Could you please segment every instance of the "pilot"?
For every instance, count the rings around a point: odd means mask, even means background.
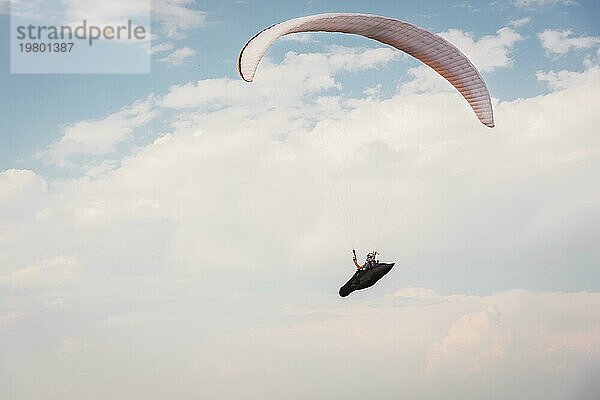
[[[372,251],[366,255],[366,262],[362,265],[358,264],[357,259],[355,253],[353,257],[353,261],[357,269],[366,269],[371,268],[377,264],[378,263],[377,256],[378,253],[376,251]]]

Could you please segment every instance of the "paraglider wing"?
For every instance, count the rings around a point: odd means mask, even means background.
[[[354,291],[364,289],[372,286],[391,270],[395,263],[379,263],[374,266],[366,269],[357,270],[350,280],[345,285],[340,288],[339,293],[340,297],[345,297]]]
[[[441,37],[411,24],[398,20],[380,16],[364,14],[330,13],[297,18],[273,25],[260,32],[247,42],[240,53],[238,61],[238,69],[241,76],[245,81],[252,81],[259,63],[270,46],[280,37],[291,33],[308,32],[337,32],[361,35],[389,45],[407,53],[434,69],[455,87],[468,102],[481,122],[488,127],[494,127],[493,112],[489,92],[482,77],[467,57],[453,45]]]

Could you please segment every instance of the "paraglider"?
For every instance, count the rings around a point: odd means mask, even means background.
[[[248,41],[240,52],[238,60],[238,71],[242,79],[248,82],[252,81],[262,58],[270,46],[279,38],[288,34],[306,32],[336,32],[360,35],[384,43],[409,54],[432,68],[453,85],[470,105],[481,123],[489,127],[494,127],[493,111],[489,92],[483,79],[471,61],[456,47],[440,36],[427,31],[412,24],[395,19],[376,15],[347,13],[328,13],[295,18],[271,26],[261,31]]]
[[[391,18],[367,14],[345,13],[328,13],[295,18],[268,27],[259,32],[246,43],[239,54],[238,63],[238,71],[242,79],[248,82],[253,81],[261,60],[271,45],[280,37],[294,33],[311,32],[334,32],[358,35],[375,40],[411,55],[437,72],[451,84],[468,103],[481,123],[490,128],[494,127],[494,118],[490,95],[484,80],[469,59],[456,47],[440,36],[406,22]],[[354,291],[371,287],[393,268],[394,263],[379,263],[376,252],[368,253],[365,265],[358,264],[355,251],[353,261],[357,269],[353,276],[339,291],[340,296],[345,297]]]
[[[353,249],[353,260],[355,265],[357,266],[357,270],[347,283],[342,286],[339,290],[339,295],[344,298],[354,291],[368,288],[372,286],[391,270],[396,263],[381,263],[376,259],[377,253],[374,251],[368,254],[365,264],[361,266],[357,261],[356,253]]]

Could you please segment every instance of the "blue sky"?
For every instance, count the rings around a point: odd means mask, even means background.
[[[294,398],[512,398],[583,399],[600,397],[600,269],[600,135],[600,2],[577,0],[524,0],[467,2],[237,1],[154,0],[152,74],[10,74],[8,8],[0,2],[0,141],[0,399],[35,399]],[[246,41],[264,27],[293,17],[324,12],[362,12],[399,18],[439,34],[463,51],[481,72],[492,95],[496,128],[485,128],[454,89],[429,68],[373,41],[342,35],[315,34],[276,41],[262,61],[253,84],[242,82],[236,71],[237,54]],[[373,288],[341,299],[336,291],[352,275],[351,245],[362,256],[376,244],[383,259],[397,262],[395,268]],[[64,0],[58,15],[92,15],[98,18],[121,18],[128,2],[114,0],[111,7],[99,9],[93,0]],[[39,3],[15,0],[15,4],[33,9]]]

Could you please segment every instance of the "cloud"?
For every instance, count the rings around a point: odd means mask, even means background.
[[[512,66],[513,60],[510,54],[515,44],[523,39],[521,35],[509,27],[503,27],[497,31],[495,35],[487,35],[475,40],[470,33],[455,29],[440,33],[440,35],[449,41],[457,47],[470,58],[475,66],[482,72],[490,72],[500,68],[507,68]]]
[[[35,210],[44,202],[47,189],[47,182],[42,178],[33,172],[28,170],[11,169],[0,172],[0,219],[7,222],[13,220],[25,217]],[[7,231],[5,234],[10,235]]]
[[[262,61],[254,83],[250,85],[240,80],[222,79],[209,79],[198,82],[175,86],[163,97],[162,106],[177,109],[210,106],[216,108],[227,106],[239,106],[262,107],[268,99],[275,99],[286,104],[302,102],[302,96],[317,93],[324,90],[340,88],[335,75],[344,72],[356,72],[380,67],[398,58],[398,52],[388,48],[360,49],[341,47],[332,47],[325,53],[300,54],[288,51],[280,65],[267,58]],[[285,92],[279,89],[285,85]]]
[[[169,64],[173,66],[177,66],[181,65],[188,59],[194,56],[196,53],[194,50],[188,47],[184,47],[176,50],[171,53],[165,57],[158,60],[159,62],[163,62]]]
[[[107,164],[74,177],[48,181],[31,170],[8,170],[0,174],[0,269],[10,290],[0,290],[0,320],[4,321],[0,376],[11,376],[11,385],[0,384],[0,397],[33,398],[130,397],[222,397],[305,398],[317,391],[324,398],[365,398],[364,381],[372,397],[488,398],[492,378],[497,398],[517,398],[526,392],[537,398],[573,398],[573,392],[594,393],[594,385],[577,380],[600,363],[597,279],[600,196],[596,182],[599,169],[598,102],[600,80],[594,67],[562,79],[545,95],[495,103],[497,126],[493,131],[481,126],[461,97],[452,91],[396,92],[382,98],[347,95],[347,77],[398,60],[390,49],[334,49],[322,54],[286,54],[279,63],[265,59],[254,84],[223,78],[172,86],[164,96],[138,101],[109,116],[68,125],[64,137],[45,151],[47,159],[75,163],[78,155],[98,156]],[[352,272],[352,264],[341,261],[353,226],[356,243],[366,248],[373,239],[373,226],[382,230],[383,258],[399,261],[396,268],[373,288],[340,302],[336,290]],[[155,133],[156,140],[122,156],[110,150],[136,135],[136,129],[158,119],[167,119],[168,128]],[[329,187],[352,190],[347,206],[327,195]],[[509,63],[498,58],[493,69]],[[58,284],[24,284],[53,280]],[[532,290],[504,290],[523,286]],[[65,285],[73,277],[78,285]]]
[[[459,30],[452,29],[439,34],[453,44],[463,52],[481,72],[492,72],[498,69],[511,67],[513,62],[511,52],[515,44],[523,37],[511,28],[503,27],[493,35],[487,35],[475,40],[470,33]],[[432,69],[426,65],[419,65],[408,70],[408,75],[412,78],[401,83],[401,89],[403,93],[433,93],[454,90],[450,84],[444,80]]]
[[[173,87],[164,96],[134,104],[108,117],[69,125],[64,137],[45,151],[46,160],[75,163],[78,155],[118,157],[111,150],[156,116],[173,114],[167,133],[157,133],[158,139],[77,179],[63,181],[30,213],[40,220],[23,220],[18,229],[38,240],[45,235],[61,239],[45,243],[39,254],[28,252],[25,238],[11,251],[12,259],[47,259],[47,248],[58,247],[60,254],[71,254],[100,268],[156,268],[168,264],[195,271],[197,263],[216,263],[231,271],[239,262],[268,267],[270,258],[260,250],[270,241],[283,265],[299,258],[309,265],[322,258],[335,262],[329,249],[341,244],[348,232],[338,233],[348,220],[338,210],[352,208],[356,241],[368,240],[369,230],[357,229],[381,217],[386,235],[404,244],[401,251],[391,241],[380,245],[402,253],[402,258],[426,267],[442,263],[462,270],[467,260],[488,265],[481,273],[498,268],[520,270],[519,264],[547,262],[559,271],[576,254],[587,253],[597,229],[591,223],[599,211],[592,200],[597,196],[583,166],[595,165],[595,112],[581,104],[595,104],[598,81],[591,72],[584,86],[567,80],[546,96],[498,103],[495,110],[499,123],[492,138],[484,132],[464,101],[454,92],[399,93],[387,99],[342,97],[334,95],[343,81],[338,74],[384,64],[395,57],[385,49],[340,50],[312,55],[288,53],[278,66],[266,59],[255,83],[249,84],[233,79],[212,79]],[[374,210],[371,202],[359,194],[364,190],[383,190],[398,212],[385,215],[385,206]],[[338,187],[342,182],[354,189],[353,203],[342,205],[329,199],[327,187]],[[88,240],[111,243],[101,248],[84,246]],[[70,242],[85,254],[74,253],[63,245]],[[429,252],[424,243],[435,243],[436,252]],[[342,167],[342,153],[351,168]],[[146,249],[164,249],[149,256]],[[291,216],[287,219],[272,218],[272,214]],[[401,172],[391,175],[384,172],[392,169]],[[490,213],[490,209],[503,210],[502,214]],[[82,227],[74,236],[72,226]],[[575,170],[567,174],[565,163]],[[565,138],[564,130],[575,132]],[[534,183],[523,186],[524,179]]]
[[[0,14],[9,14],[20,17],[24,18],[39,19],[43,18],[42,14],[41,14],[39,9],[41,4],[43,4],[44,0],[0,0]]]
[[[84,19],[94,21],[98,24],[124,20],[141,16],[147,16],[151,9],[153,21],[157,22],[159,32],[171,38],[180,38],[185,37],[187,31],[205,26],[206,20],[206,13],[194,8],[195,0],[152,0],[136,1],[130,0],[124,1],[110,0],[104,1],[102,7],[98,7],[98,3],[91,0],[67,0],[64,2],[65,8],[65,16],[68,21],[78,22]]]
[[[130,19],[135,23],[136,19],[150,17],[150,13],[151,9],[149,0],[140,1],[128,0],[123,1],[119,0],[105,0],[100,7],[94,0],[65,0],[61,3],[64,9],[52,10],[55,12],[62,12],[65,24],[81,23],[84,19],[90,24],[102,26],[108,24],[122,23]]]
[[[164,52],[172,50],[174,47],[174,45],[170,43],[164,42],[152,46],[150,50],[151,54],[155,54]]]
[[[543,7],[550,7],[560,5],[576,5],[579,3],[574,0],[514,0],[515,6],[521,8],[530,8],[528,9]]]
[[[538,37],[543,48],[546,50],[547,54],[554,55],[563,55],[568,53],[572,50],[578,50],[600,46],[600,37],[588,36],[583,36],[573,37],[573,32],[569,30],[562,31],[552,30],[548,29],[538,34]]]
[[[138,101],[102,119],[83,121],[68,125],[64,129],[64,134],[58,142],[52,144],[42,152],[37,154],[36,157],[60,166],[68,165],[70,159],[76,156],[99,156],[113,153],[116,145],[128,140],[135,129],[145,125],[157,115],[155,106],[157,99],[151,95],[145,100]]]
[[[554,71],[536,71],[536,78],[541,81],[546,82],[548,86],[554,89],[563,89],[596,83],[600,81],[600,67],[594,66],[583,72],[579,72],[564,70],[556,72]]]
[[[91,312],[83,306],[82,314],[72,314],[69,329],[55,330],[51,323],[43,333],[30,332],[15,343],[12,335],[4,335],[12,346],[29,346],[26,353],[8,353],[0,362],[0,370],[11,367],[12,384],[0,386],[0,394],[13,393],[16,398],[32,397],[40,392],[51,398],[78,398],[82,392],[98,393],[92,399],[115,395],[127,391],[130,398],[153,398],[153,394],[170,387],[169,393],[179,398],[192,397],[200,393],[198,382],[202,383],[201,393],[217,393],[223,399],[237,398],[244,393],[249,397],[280,398],[302,399],[315,392],[329,397],[364,398],[364,381],[370,381],[368,391],[381,399],[418,393],[418,398],[451,398],[478,399],[490,393],[489,380],[494,380],[493,394],[499,398],[516,398],[521,392],[537,398],[572,398],[578,392],[593,390],[594,386],[578,379],[581,373],[600,362],[600,350],[598,346],[600,298],[597,293],[505,291],[483,296],[463,296],[460,300],[432,305],[397,305],[384,303],[376,307],[358,297],[342,304],[333,297],[266,296],[264,303],[248,297],[226,298],[232,294],[222,294],[212,300],[179,283],[170,288],[156,304],[153,296],[166,288],[165,282],[158,288],[156,282],[137,287],[145,290],[145,304],[152,303],[152,313],[128,310],[115,315],[114,308],[94,321],[93,330],[79,326]],[[297,306],[307,308],[301,313],[286,313],[287,308]],[[11,330],[23,323],[18,320],[11,322]],[[236,316],[222,314],[224,310],[237,312]],[[162,361],[157,367],[153,359]]]
[[[195,4],[195,0],[152,0],[152,4],[153,18],[160,22],[163,30],[168,38],[180,38],[185,36],[187,30],[196,29],[205,26],[207,13],[190,7]]]
[[[525,25],[530,23],[531,19],[529,17],[526,17],[522,18],[509,21],[508,25],[515,28],[521,27]]]
[[[491,139],[482,129],[466,103],[455,92],[401,92],[387,99],[343,97],[335,94],[344,81],[339,74],[365,70],[394,60],[394,53],[386,49],[337,50],[313,55],[288,53],[278,66],[267,59],[252,85],[233,79],[214,79],[174,86],[160,98],[152,96],[106,117],[67,125],[64,136],[44,151],[43,158],[56,164],[78,163],[78,157],[111,158],[102,167],[54,187],[29,213],[35,220],[24,219],[17,230],[38,240],[45,235],[53,237],[39,254],[26,252],[26,239],[11,252],[13,259],[48,259],[47,247],[58,246],[60,254],[72,254],[86,264],[89,258],[97,265],[157,267],[166,263],[192,268],[205,257],[230,269],[248,257],[259,266],[270,261],[259,249],[272,240],[280,257],[308,257],[303,251],[316,246],[315,255],[345,239],[337,234],[340,205],[326,198],[327,192],[319,189],[343,182],[356,189],[356,204],[344,205],[354,209],[355,227],[369,226],[367,215],[384,214],[384,207],[376,211],[360,191],[390,189],[386,195],[398,211],[383,218],[389,236],[403,243],[403,258],[427,265],[448,263],[462,269],[466,258],[488,260],[490,271],[502,264],[528,263],[522,258],[542,259],[559,269],[580,251],[586,252],[596,228],[591,223],[597,214],[596,203],[580,204],[578,199],[593,199],[597,196],[583,166],[596,165],[594,128],[597,115],[584,104],[595,104],[598,81],[591,68],[583,86],[565,79],[553,87],[561,89],[542,97],[497,103],[495,110],[499,123]],[[156,140],[123,157],[114,153],[115,145],[128,141],[140,126],[149,125],[159,115],[169,117],[167,133],[156,132]],[[121,249],[116,253],[105,248],[85,248],[86,234],[90,240],[107,241]],[[62,247],[68,239],[87,255],[81,255]],[[144,254],[147,248],[168,248],[154,257]],[[426,252],[423,242],[436,243],[436,253]],[[274,212],[292,216],[284,221],[270,217]],[[349,169],[341,168],[340,154],[345,154]],[[368,230],[356,229],[355,237],[368,236]],[[503,210],[502,215],[490,214],[489,209]],[[565,163],[576,169],[567,175]],[[73,226],[84,227],[75,237]],[[435,200],[442,195],[447,200],[442,204]],[[510,255],[523,251],[517,261]],[[523,179],[529,179],[534,183],[522,186]],[[489,259],[490,251],[497,255],[496,261]],[[391,169],[401,172],[391,175],[384,172]],[[564,130],[575,132],[565,138]],[[240,227],[254,227],[251,233]],[[552,216],[557,209],[562,217]]]
[[[471,12],[480,12],[482,8],[471,5],[473,4],[465,3],[458,3],[451,6],[454,8],[461,8],[467,10]]]
[[[39,191],[43,190],[47,187],[45,181],[31,171],[23,170],[9,169],[0,173],[0,199],[3,209],[8,208],[10,203],[18,203],[23,199],[19,198],[24,195],[32,195]]]
[[[393,293],[392,296],[400,298],[409,298],[430,299],[438,299],[443,297],[431,289],[427,289],[415,287],[407,287],[398,290]]]
[[[317,42],[317,40],[312,33],[295,33],[294,34],[290,34],[282,37],[281,40],[286,41],[291,41],[304,44]]]
[[[440,342],[435,342],[430,346],[427,357],[426,372],[431,373],[438,372],[442,369],[452,369],[458,375],[468,376],[479,375],[490,360],[501,358],[505,355],[510,337],[501,327],[501,315],[495,306],[490,306],[484,310],[463,316],[452,323],[446,336]]]
[[[13,0],[13,12],[17,12],[21,15],[30,18],[43,19],[47,22],[51,18],[56,23],[68,24],[80,22],[84,19],[97,25],[121,23],[129,19],[150,18],[157,24],[154,33],[174,39],[184,38],[190,30],[201,28],[206,25],[207,13],[195,8],[196,0],[105,0],[100,7],[97,2],[90,0],[64,0],[59,8],[53,9],[53,14],[48,16],[47,4],[44,0],[29,1]],[[9,13],[9,0],[0,0],[0,13]]]
[[[78,261],[76,257],[68,256],[57,256],[16,270],[5,276],[0,276],[0,284],[10,284],[13,288],[25,285],[52,285],[64,282],[72,279],[73,269],[78,267]]]
[[[10,311],[6,312],[0,312],[0,331],[1,331],[7,327],[9,327],[20,319],[21,315],[18,313],[14,311]]]
[[[59,353],[66,354],[70,354],[78,352],[80,352],[82,348],[82,344],[79,342],[71,338],[65,338],[63,341],[61,348],[59,349]]]

